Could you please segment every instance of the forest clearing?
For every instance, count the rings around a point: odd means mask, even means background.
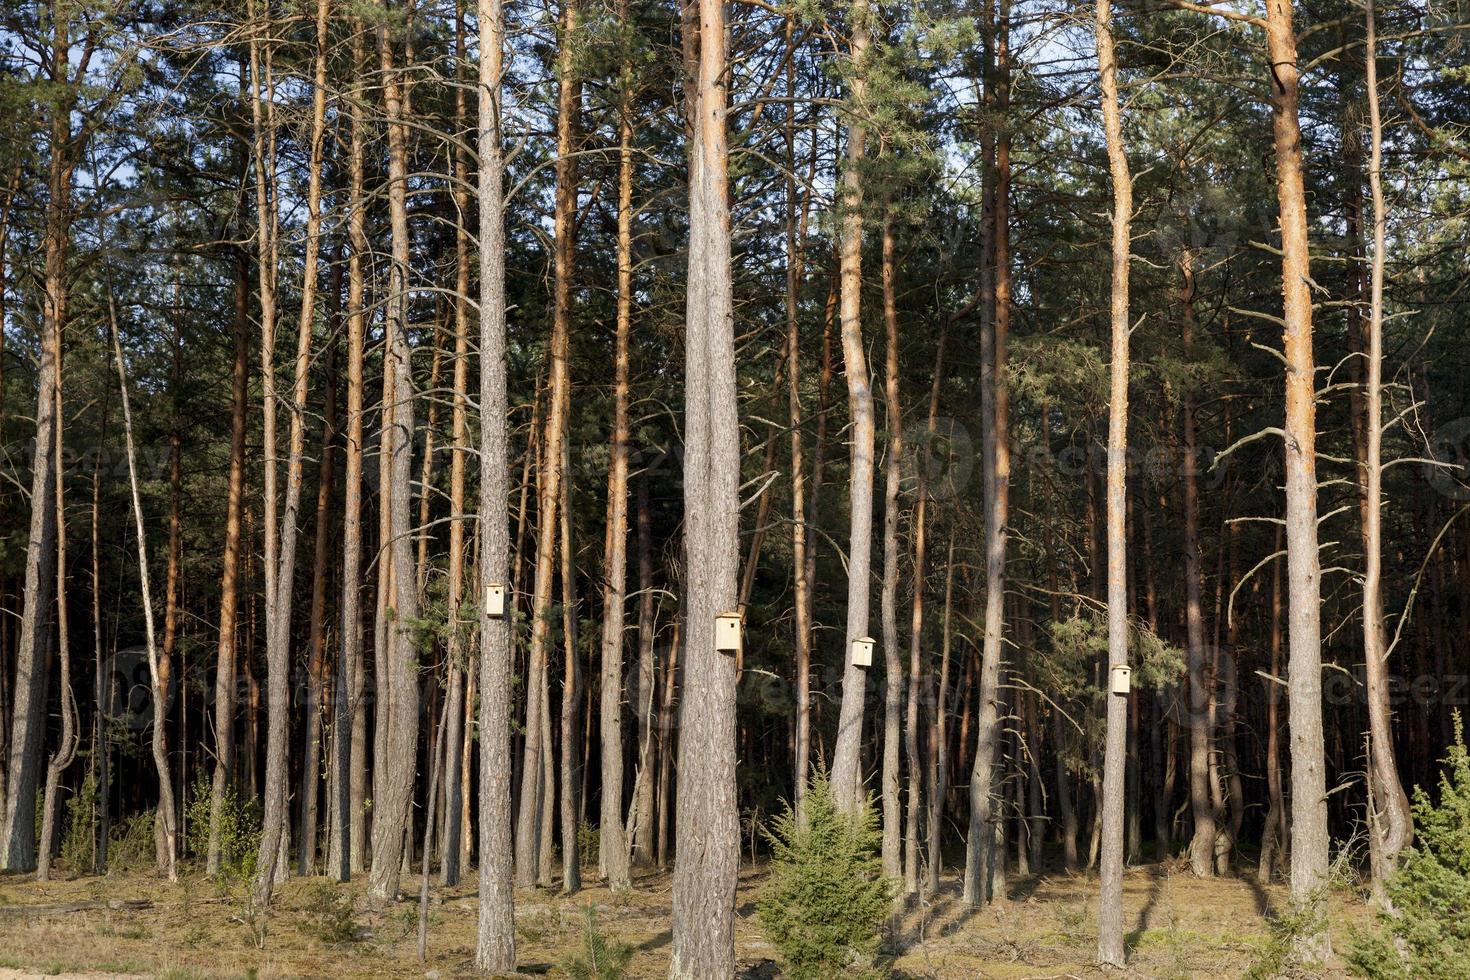
[[[422,965],[416,956],[414,915],[354,913],[352,939],[323,936],[318,889],[325,887],[362,898],[361,890],[333,884],[292,882],[272,910],[265,949],[254,948],[256,934],[242,918],[240,898],[219,897],[209,883],[187,879],[171,886],[145,878],[125,877],[104,882],[80,880],[21,890],[9,881],[0,893],[0,977],[37,975],[192,978],[371,977],[474,976],[475,895],[473,887],[452,888],[435,897],[431,946]],[[1104,975],[1096,966],[1095,876],[1055,875],[1017,883],[1008,901],[979,911],[958,902],[959,879],[947,880],[944,893],[905,916],[897,932],[903,955],[884,957],[896,978],[1028,978]],[[1182,869],[1145,866],[1130,870],[1125,880],[1124,899],[1134,975],[1161,978],[1238,976],[1256,962],[1269,934],[1263,909],[1285,897],[1282,887],[1260,887],[1247,877],[1201,881]],[[583,941],[583,908],[591,903],[608,938],[635,946],[627,978],[667,976],[671,879],[665,874],[639,878],[638,888],[618,893],[592,886],[574,898],[542,893],[518,894],[517,933],[523,974],[562,976],[561,964]],[[773,950],[754,923],[750,897],[764,878],[761,869],[742,866],[736,933],[738,976],[752,980],[778,976]],[[1344,894],[1336,923],[1357,922],[1361,899]],[[153,904],[144,910],[112,909],[107,904],[143,900]],[[27,907],[69,910],[21,913]]]

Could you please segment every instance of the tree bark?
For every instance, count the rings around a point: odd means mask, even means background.
[[[326,680],[325,635],[328,554],[331,543],[332,519],[331,508],[335,479],[335,447],[337,424],[337,376],[335,350],[328,355],[324,412],[315,518],[311,604],[309,613],[307,695],[302,766],[298,853],[298,872],[303,875],[314,875],[317,861],[318,797],[320,783],[322,715]],[[340,276],[334,272],[328,296],[333,313],[329,319],[335,324],[340,302]]]
[[[656,736],[653,717],[657,667],[655,659],[656,611],[653,578],[651,512],[647,476],[640,476],[637,486],[637,554],[639,579],[638,654],[636,701],[639,761],[635,778],[627,841],[631,848],[631,863],[641,867],[650,864],[653,859]]]
[[[962,900],[968,905],[981,905],[995,896],[989,894],[996,864],[1003,864],[1005,855],[994,848],[996,773],[994,762],[999,740],[998,706],[1000,667],[1004,627],[1009,475],[1009,434],[1006,383],[1006,336],[1009,317],[1008,254],[1008,183],[1000,152],[1002,140],[995,139],[995,149],[987,167],[987,235],[982,250],[982,302],[989,321],[981,327],[981,389],[983,488],[985,510],[986,600],[980,675],[978,681],[979,706],[976,718],[976,747],[969,788],[970,809]],[[1006,28],[992,23],[985,27],[995,49],[985,60],[1003,66]],[[987,80],[999,111],[1001,85],[991,86]],[[1005,71],[995,73],[1003,80]]]
[[[455,347],[452,374],[453,396],[452,407],[450,479],[450,527],[446,613],[449,626],[448,653],[448,686],[445,722],[447,727],[442,784],[444,788],[441,882],[446,888],[459,884],[463,842],[467,837],[462,816],[468,781],[462,772],[467,754],[465,685],[472,657],[464,642],[461,611],[464,589],[465,531],[468,517],[465,511],[465,481],[468,450],[469,257],[470,245],[466,222],[470,213],[469,164],[465,150],[456,144],[454,159],[456,189],[453,195],[456,213],[455,236],[456,279],[453,306]],[[455,76],[463,82],[463,67],[467,61],[463,0],[457,0],[455,10]],[[454,103],[457,132],[464,132],[467,113],[465,84],[455,87]]]
[[[329,17],[327,0],[318,0],[316,11],[316,45],[308,183],[306,241],[288,443],[286,496],[277,533],[273,528],[276,523],[274,415],[276,398],[273,362],[264,360],[274,355],[274,318],[270,319],[271,336],[265,336],[266,322],[263,317],[262,375],[266,393],[266,421],[270,434],[265,444],[267,561],[279,562],[268,577],[267,626],[268,715],[266,785],[254,902],[262,908],[268,906],[289,827],[287,792],[290,721],[290,599],[293,591],[305,442],[304,412],[307,400],[320,238],[321,196],[321,167],[325,121],[326,75]],[[271,252],[262,264],[262,285],[275,274],[274,235],[269,236]],[[261,208],[261,227],[275,223],[274,204],[269,212]],[[259,87],[253,111],[259,113]],[[274,128],[270,136],[273,152]]]
[[[1102,110],[1113,196],[1110,317],[1111,341],[1108,454],[1107,459],[1107,582],[1108,658],[1110,672],[1128,669],[1127,488],[1127,441],[1130,338],[1129,284],[1132,208],[1132,180],[1123,140],[1110,0],[1096,0],[1095,27]],[[1123,900],[1125,785],[1129,698],[1113,692],[1105,677],[1107,712],[1103,779],[1098,964],[1122,969],[1126,960],[1123,927]]]
[[[575,253],[578,164],[574,154],[581,87],[576,77],[572,39],[578,25],[579,10],[575,0],[564,0],[561,11],[557,62],[558,100],[554,226],[553,321],[549,352],[548,406],[541,447],[541,470],[537,512],[538,524],[527,691],[527,717],[516,840],[516,881],[521,888],[536,883],[549,886],[549,817],[554,787],[552,780],[547,651],[558,523],[557,519],[569,394],[568,357],[571,310],[571,281]]]
[[[492,619],[483,599],[489,586],[510,584],[509,475],[506,422],[508,412],[504,240],[505,221],[504,170],[500,117],[505,30],[502,0],[477,0],[479,39],[477,148],[479,216],[480,496],[479,625],[480,649],[479,907],[475,961],[477,968],[488,973],[511,972],[515,967],[515,925],[513,916],[510,712],[514,602],[508,597],[505,617]]]
[[[560,810],[562,877],[562,894],[571,896],[581,889],[580,854],[578,831],[581,820],[580,809],[578,739],[578,714],[583,685],[579,649],[578,610],[579,606],[575,575],[575,554],[571,526],[571,480],[564,479],[561,486],[560,531],[560,564],[562,595],[561,607],[564,648],[564,664],[560,720]],[[568,444],[563,441],[562,462],[564,474],[570,469]]]
[[[48,676],[48,622],[54,577],[55,547],[54,464],[55,388],[59,371],[59,339],[68,314],[69,286],[67,267],[70,238],[74,137],[71,120],[72,101],[61,95],[49,106],[49,158],[43,245],[44,278],[39,362],[37,366],[37,408],[21,618],[15,663],[3,831],[0,866],[9,871],[28,871],[36,868],[36,798],[44,748]],[[53,64],[67,65],[71,38],[69,17],[53,17]]]
[[[342,541],[340,658],[333,710],[333,782],[334,828],[327,862],[340,882],[365,868],[366,822],[366,714],[364,710],[365,675],[361,597],[363,453],[364,449],[364,363],[365,351],[364,258],[368,255],[364,202],[364,125],[361,115],[361,84],[356,82],[348,100],[349,131],[348,164],[347,370],[346,430],[344,452],[344,495]],[[351,62],[360,71],[366,66],[360,25],[354,20]]]
[[[1318,901],[1327,875],[1329,846],[1321,694],[1320,565],[1318,549],[1316,458],[1316,425],[1309,245],[1298,102],[1298,71],[1292,0],[1267,0],[1266,29],[1272,99],[1273,138],[1281,235],[1286,374],[1285,392],[1286,529],[1288,564],[1289,727],[1291,738],[1291,898],[1300,904]],[[1323,957],[1330,951],[1325,933],[1306,937],[1301,946],[1308,955]]]
[[[1363,579],[1363,628],[1372,794],[1369,832],[1374,838],[1373,886],[1376,899],[1382,906],[1388,904],[1384,881],[1396,869],[1399,855],[1412,839],[1411,813],[1395,761],[1388,667],[1389,650],[1382,597],[1382,435],[1383,294],[1386,253],[1386,207],[1382,184],[1382,125],[1378,94],[1376,21],[1373,0],[1366,0],[1366,79],[1370,126],[1370,157],[1368,173],[1373,210],[1373,245],[1366,378],[1366,454],[1365,567]]]
[[[175,823],[176,812],[172,782],[167,757],[164,751],[162,705],[166,704],[166,691],[163,687],[156,644],[145,526],[142,507],[126,369],[121,343],[114,300],[108,288],[107,307],[112,346],[119,382],[124,424],[125,445],[137,544],[141,597],[144,615],[146,646],[154,708],[151,745],[153,759],[159,783],[159,800],[155,819],[162,819],[167,876],[169,881],[177,881],[177,833]]]
[[[245,249],[236,249],[234,347],[231,376],[231,428],[224,545],[222,557],[221,590],[216,668],[214,714],[215,763],[212,779],[206,870],[210,878],[220,873],[221,823],[234,764],[235,746],[235,713],[241,523],[244,492],[244,476],[248,391],[249,323],[249,263]]]
[[[180,506],[182,487],[182,439],[178,409],[179,389],[182,374],[181,297],[180,273],[176,267],[173,291],[170,386],[171,413],[169,437],[168,518],[168,538],[165,575],[164,626],[159,662],[162,690],[172,691],[175,687],[172,675],[178,632],[180,563],[182,558]],[[160,870],[166,869],[168,860],[160,821],[155,820],[156,863]],[[169,704],[154,708],[163,714],[159,721],[165,731],[164,754],[168,754],[166,724]],[[62,551],[61,522],[58,517],[58,553]],[[179,784],[181,789],[186,786],[181,766]],[[180,739],[179,749],[182,753],[187,748]],[[175,813],[176,824],[183,814]],[[185,713],[181,705],[180,718]],[[57,426],[62,424],[58,415]]]
[[[684,487],[686,566],[687,676],[698,680],[687,686],[681,701],[676,865],[674,871],[670,976],[678,980],[733,976],[735,967],[734,918],[740,842],[735,769],[735,667],[733,659],[715,648],[715,618],[732,607],[737,597],[740,460],[732,293],[727,134],[726,27],[724,0],[692,0],[684,7],[685,105],[691,135],[689,157],[690,243],[686,286]]]
[[[928,821],[928,890],[932,895],[939,887],[942,868],[943,808],[948,793],[950,757],[948,723],[949,708],[948,704],[952,643],[952,621],[954,574],[954,531],[951,527],[946,563],[942,624],[941,656],[938,689],[932,710],[934,716],[931,754],[933,762]]]
[[[618,121],[618,172],[614,378],[614,414],[609,466],[606,540],[604,550],[604,584],[600,706],[601,778],[599,861],[607,885],[614,890],[629,886],[629,850],[622,814],[623,764],[623,642],[626,588],[628,521],[629,347],[632,313],[633,260],[632,249],[633,199],[633,64],[625,59],[620,67]],[[632,28],[628,0],[619,0],[618,15],[626,30]]]
[[[1194,392],[1188,387],[1183,394],[1183,481],[1187,647],[1189,752],[1189,791],[1193,828],[1189,851],[1192,872],[1199,877],[1212,877],[1215,871],[1216,811],[1211,792],[1211,775],[1213,678],[1207,669],[1201,594],[1202,583],[1199,504],[1196,473],[1198,462]],[[1178,301],[1181,307],[1183,356],[1191,357],[1194,326],[1194,291],[1193,253],[1186,247],[1179,256],[1181,282]]]
[[[785,209],[785,285],[786,369],[788,424],[790,432],[793,599],[793,634],[796,706],[793,739],[793,793],[797,810],[801,811],[806,794],[810,749],[810,684],[812,589],[808,568],[806,477],[803,445],[800,364],[800,327],[799,314],[808,198],[802,198],[800,223],[797,218],[795,119],[794,104],[787,112],[785,130],[787,172],[784,185]],[[788,52],[785,75],[785,90],[788,98],[796,99],[794,43],[795,19],[791,14],[784,24],[784,38]]]
[[[378,46],[388,130],[388,196],[392,254],[385,314],[385,360],[391,361],[392,399],[384,407],[389,438],[388,537],[383,549],[392,571],[392,604],[386,651],[379,649],[379,698],[386,698],[386,742],[375,747],[376,767],[386,768],[373,800],[370,894],[379,902],[396,898],[413,793],[420,704],[417,656],[413,632],[418,606],[410,512],[411,470],[415,430],[412,375],[408,330],[410,246],[406,199],[408,183],[404,89],[395,68],[388,27],[378,25]]]
[[[844,665],[841,705],[832,761],[831,782],[836,803],[842,811],[854,811],[864,800],[861,760],[866,694],[866,669],[852,663],[853,642],[868,635],[872,533],[873,458],[875,438],[873,396],[862,331],[861,309],[863,213],[863,169],[867,134],[863,118],[866,97],[865,64],[868,54],[871,11],[866,0],[857,0],[850,6],[849,89],[850,119],[846,128],[846,144],[840,196],[840,311],[842,350],[852,428],[850,448],[850,514],[846,627],[842,656]]]
[[[1280,752],[1280,703],[1282,635],[1281,627],[1282,599],[1282,564],[1278,557],[1273,563],[1273,579],[1269,613],[1270,617],[1270,677],[1263,680],[1265,699],[1267,738],[1265,753],[1268,805],[1263,831],[1257,878],[1262,884],[1273,882],[1277,872],[1285,867],[1288,854],[1289,829],[1287,819],[1287,809],[1283,794]],[[1274,546],[1277,553],[1281,551],[1283,532],[1279,527]]]
[[[900,748],[903,720],[904,679],[897,624],[899,502],[903,446],[901,405],[899,400],[898,327],[894,281],[894,243],[891,217],[885,217],[882,228],[881,255],[882,300],[886,342],[884,379],[886,446],[882,580],[880,602],[885,667],[884,730],[881,781],[883,814],[882,833],[882,857],[885,875],[903,881],[904,894],[911,894],[917,889],[917,870],[911,861],[905,862],[900,780]],[[910,779],[910,794],[919,788],[917,779]],[[917,816],[916,805],[911,804],[910,812]]]
[[[62,776],[75,758],[79,744],[78,715],[71,677],[69,620],[67,607],[64,472],[63,404],[62,369],[60,358],[61,338],[58,334],[54,341],[58,356],[52,393],[54,418],[53,464],[55,471],[53,504],[55,508],[57,578],[56,587],[58,637],[59,641],[61,729],[58,744],[48,763],[42,806],[42,824],[37,869],[37,881],[49,880],[59,818],[59,795]],[[54,325],[59,332],[61,324],[57,321]]]

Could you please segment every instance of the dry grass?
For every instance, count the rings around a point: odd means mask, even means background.
[[[280,888],[270,916],[255,920],[244,911],[243,891],[226,892],[197,876],[175,884],[143,876],[88,878],[37,883],[32,876],[0,877],[0,978],[38,976],[156,976],[179,980],[209,977],[442,977],[471,975],[476,908],[473,878],[464,887],[434,893],[427,964],[419,965],[416,954],[416,902],[405,902],[386,910],[369,909],[360,885],[324,885],[321,879],[294,880]],[[912,977],[1048,978],[1094,976],[1096,878],[1051,874],[1013,882],[1009,901],[976,912],[959,903],[957,880],[908,911],[896,932],[899,954],[890,963],[897,975]],[[1266,909],[1285,897],[1278,888],[1260,889],[1251,877],[1201,881],[1162,865],[1131,869],[1125,887],[1132,976],[1159,978],[1237,976],[1247,969],[1266,930]],[[636,946],[630,977],[666,976],[669,941],[670,877],[657,873],[639,878],[636,890],[619,894],[591,887],[572,899],[534,890],[517,894],[518,951],[521,968],[530,974],[560,975],[559,963],[581,940],[583,903],[594,902],[604,934]],[[737,925],[737,954],[748,977],[774,977],[773,950],[760,936],[753,905],[764,871],[742,868]],[[355,939],[329,944],[322,922],[323,887],[338,889],[354,911]],[[1334,900],[1334,928],[1361,915],[1361,903],[1349,895]]]

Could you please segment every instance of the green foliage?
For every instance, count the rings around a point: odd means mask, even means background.
[[[318,941],[328,946],[334,946],[353,941],[357,938],[359,929],[351,894],[333,887],[329,882],[317,882],[307,890],[308,916],[308,930]]]
[[[1048,663],[1054,673],[1048,680],[1056,684],[1054,690],[1069,696],[1100,693],[1093,683],[1092,669],[1096,660],[1106,654],[1108,648],[1107,627],[1104,617],[1084,613],[1050,624],[1053,656]],[[1134,669],[1133,677],[1134,687],[1162,690],[1182,678],[1185,667],[1185,654],[1140,622],[1130,622],[1129,639],[1129,659]]]
[[[108,859],[109,871],[121,873],[129,873],[145,871],[154,867],[156,862],[154,835],[154,811],[149,810],[120,820],[115,826],[109,842]]]
[[[867,801],[852,815],[838,811],[827,774],[820,770],[812,777],[802,818],[789,806],[775,818],[769,835],[773,856],[771,876],[756,905],[764,933],[778,950],[788,975],[796,980],[814,980],[869,967],[879,943],[879,928],[891,909],[895,883],[882,875],[876,812]]]
[[[1245,980],[1274,980],[1278,978],[1311,975],[1301,961],[1302,940],[1319,932],[1325,927],[1325,900],[1316,900],[1292,907],[1271,916],[1268,920],[1268,932],[1257,946],[1254,960],[1244,976]]]
[[[65,829],[61,843],[61,860],[64,866],[73,873],[81,874],[95,869],[97,822],[96,818],[97,788],[94,774],[89,771],[77,792],[67,801]]]
[[[1470,976],[1470,756],[1465,745],[1462,721],[1456,713],[1454,739],[1441,777],[1437,805],[1421,787],[1416,787],[1413,806],[1416,835],[1414,845],[1404,853],[1400,868],[1385,884],[1391,910],[1380,911],[1373,929],[1355,934],[1348,958],[1355,974],[1376,978],[1461,978]]]
[[[577,843],[579,863],[584,870],[596,866],[600,849],[600,833],[598,827],[588,822],[584,822],[579,825],[577,832]]]
[[[596,907],[590,903],[584,907],[584,941],[581,950],[566,957],[562,963],[563,970],[574,980],[619,980],[623,977],[635,951],[631,944],[608,940],[599,929],[596,918]]]
[[[220,818],[220,875],[222,879],[248,880],[253,877],[258,853],[262,820],[260,804],[255,798],[243,796],[233,787],[226,787]],[[201,769],[198,775],[187,805],[187,848],[197,858],[204,858],[208,852],[212,788],[209,775]]]

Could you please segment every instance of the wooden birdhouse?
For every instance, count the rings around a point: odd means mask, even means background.
[[[1116,664],[1111,667],[1110,674],[1110,690],[1113,695],[1129,695],[1131,684],[1131,667],[1126,664]]]
[[[871,667],[875,642],[872,637],[859,637],[852,642],[851,655],[853,665],[865,668]]]
[[[742,640],[742,628],[741,617],[738,612],[724,612],[716,616],[715,623],[715,647],[720,652],[732,656],[740,652]]]
[[[491,583],[486,586],[485,597],[485,607],[487,615],[493,619],[504,619],[506,609],[506,589],[504,585],[497,583]]]

